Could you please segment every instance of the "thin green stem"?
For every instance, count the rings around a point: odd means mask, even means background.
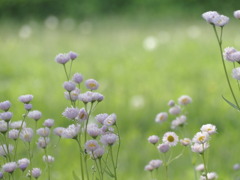
[[[118,126],[116,125],[118,124],[115,124],[118,136],[119,141],[118,146],[116,158],[116,168],[118,165],[118,158],[121,144],[121,140]]]
[[[48,159],[47,149],[45,147],[44,152],[45,152],[45,157],[46,157],[47,171],[48,171],[48,180],[50,180],[51,179],[51,174],[50,174],[51,173],[51,170],[50,170],[49,159]],[[45,139],[45,138],[44,138]],[[46,141],[46,140],[45,141]]]
[[[80,143],[79,140],[76,139],[77,142],[79,147],[80,155],[80,164],[81,174],[82,180],[84,180],[84,173],[83,164],[83,160],[82,156],[84,152],[83,151]]]
[[[223,27],[221,27],[220,38],[218,35],[215,25],[213,25],[213,27],[218,43],[220,50],[221,57],[224,70],[227,82],[233,98],[237,107],[239,108],[239,106],[236,98],[231,85],[227,71],[227,70],[224,59],[223,54],[222,45],[222,41]]]
[[[168,180],[169,179],[168,174],[168,162],[166,153],[164,153],[164,164],[165,168],[166,180]]]
[[[112,150],[112,146],[109,147],[110,153],[110,155],[113,167],[114,172],[114,176],[115,180],[117,180],[117,174],[116,170],[117,168],[114,162],[113,154]]]
[[[28,145],[28,152],[30,163],[29,165],[30,169],[30,173],[32,170],[32,160],[31,147],[31,142],[29,142]],[[30,174],[30,180],[31,180],[32,176]]]
[[[208,179],[207,172],[208,174],[207,166],[205,158],[204,153],[201,154],[203,160],[204,168],[206,180],[208,180]],[[204,146],[204,145],[203,144],[203,146]]]
[[[70,79],[72,67],[73,61],[72,59],[70,65],[69,74],[68,76]]]
[[[65,64],[63,64],[64,70],[68,81],[69,81],[69,77],[67,72]]]

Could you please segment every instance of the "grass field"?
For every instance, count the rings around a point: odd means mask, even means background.
[[[224,102],[221,96],[231,98],[222,67],[219,51],[211,26],[204,22],[204,20],[172,23],[164,21],[148,21],[130,20],[115,17],[111,18],[89,20],[64,23],[60,21],[59,26],[54,30],[46,27],[43,22],[37,22],[31,21],[25,24],[21,37],[18,35],[23,25],[15,22],[2,22],[0,32],[0,101],[9,100],[13,103],[14,120],[19,120],[24,111],[21,103],[17,101],[18,96],[25,94],[34,94],[34,108],[43,112],[43,119],[52,118],[56,120],[56,126],[67,126],[70,122],[60,115],[69,103],[64,99],[62,84],[65,79],[63,68],[54,61],[55,56],[59,53],[74,51],[78,53],[79,57],[74,64],[73,71],[82,73],[86,79],[91,78],[98,80],[101,86],[99,91],[106,96],[104,101],[100,103],[94,114],[115,112],[117,114],[122,140],[119,165],[119,179],[136,180],[150,179],[149,173],[144,170],[144,166],[152,159],[159,158],[159,153],[147,141],[148,136],[155,134],[162,136],[169,128],[169,122],[163,125],[154,123],[154,119],[157,113],[168,110],[167,105],[168,100],[172,99],[176,100],[181,94],[186,94],[192,97],[193,103],[187,107],[188,113],[188,123],[186,127],[186,132],[190,138],[196,133],[203,124],[210,123],[215,124],[219,132],[212,138],[208,156],[209,169],[218,173],[220,180],[233,179],[232,164],[240,162],[239,155],[239,113]],[[51,151],[55,154],[56,161],[52,169],[55,179],[72,179],[72,170],[78,171],[79,167],[78,161],[74,162],[77,156],[77,144],[63,139],[57,148]],[[183,156],[171,164],[170,171],[173,180],[193,179],[193,172],[187,150]],[[232,21],[224,30],[224,42],[223,47],[232,46],[239,48],[240,44],[239,23]],[[236,82],[232,81],[235,90],[237,90]],[[227,64],[231,73],[232,64]],[[180,151],[182,147],[176,147],[175,151]],[[201,159],[196,155],[197,163]],[[237,95],[239,100],[239,90]],[[163,173],[161,169],[159,173]]]

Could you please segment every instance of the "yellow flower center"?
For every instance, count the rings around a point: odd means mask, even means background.
[[[197,139],[201,142],[203,142],[205,140],[205,136],[201,136]]]
[[[94,144],[90,144],[87,146],[92,147],[96,147],[96,145]]]
[[[89,83],[89,87],[94,88],[96,87],[96,84],[94,83]]]
[[[174,137],[170,135],[171,136],[168,136],[167,140],[170,142],[174,142]]]

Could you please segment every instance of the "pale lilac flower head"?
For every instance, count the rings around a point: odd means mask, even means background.
[[[8,146],[5,144],[4,144],[0,146],[0,156],[4,156],[4,157],[8,154],[13,152],[14,146],[10,144]]]
[[[87,91],[87,92],[79,94],[78,99],[79,97],[79,100],[85,103],[87,103],[92,102],[92,98],[93,92],[89,91]]]
[[[45,128],[41,128],[37,129],[37,134],[43,137],[48,137],[50,133],[50,129],[47,127],[43,127]]]
[[[87,129],[87,133],[93,138],[95,138],[101,134],[102,134],[102,130],[96,126],[89,125],[91,126],[88,125]]]
[[[162,143],[168,144],[170,146],[176,146],[179,140],[178,137],[175,132],[166,132],[163,137],[162,141],[164,142]]]
[[[234,56],[233,55],[233,54],[238,52],[235,48],[231,47],[226,47],[228,48],[225,48],[223,53],[224,59],[229,61],[234,62],[236,61],[236,57]]]
[[[73,91],[69,92],[65,91],[67,92],[64,92],[65,97],[67,100],[76,101],[78,100],[78,97],[80,93],[80,89],[79,89],[76,87]]]
[[[60,137],[61,137],[63,132],[65,129],[66,128],[60,127],[56,127],[53,131],[55,135],[59,136]]]
[[[236,67],[238,68],[234,68],[232,71],[232,77],[235,79],[240,80],[240,67]]]
[[[31,110],[28,114],[28,117],[34,119],[36,121],[37,121],[42,117],[42,113],[40,111],[36,110],[32,111]]]
[[[82,74],[78,73],[75,73],[72,78],[73,82],[78,83],[76,84],[80,84],[83,80],[83,78]]]
[[[163,144],[159,144],[157,147],[157,148],[161,153],[165,153],[169,151],[170,147],[169,144],[165,143],[167,144],[164,143]]]
[[[171,127],[172,129],[176,129],[177,127],[182,126],[186,123],[187,117],[185,115],[181,115],[181,116],[176,118],[176,119],[171,122]]]
[[[17,140],[18,139],[19,131],[20,130],[14,129],[13,129],[8,132],[8,136],[10,139]]]
[[[14,121],[16,122],[11,122],[10,124],[10,128],[16,129],[25,128],[26,126],[26,122],[22,121]]]
[[[45,127],[52,128],[50,127],[54,126],[54,120],[52,119],[46,119],[43,124]]]
[[[32,138],[34,134],[33,130],[30,128],[23,128],[20,134],[20,137],[23,141],[27,142],[31,142]]]
[[[95,93],[92,93],[92,102],[96,102],[95,101],[101,102],[104,98],[105,97],[101,94],[97,92],[93,92]]]
[[[45,149],[49,143],[50,141],[49,137],[39,137],[37,144],[39,148],[41,148]]]
[[[194,135],[196,136],[194,136],[192,141],[195,143],[202,144],[206,143],[209,139],[209,134],[206,132],[199,132]]]
[[[71,125],[70,125],[66,128],[64,129],[61,135],[61,137],[65,138],[72,139],[76,138],[78,134],[80,131],[80,126],[78,123],[77,125],[73,124]]]
[[[181,109],[180,106],[176,105],[174,106],[169,109],[169,113],[173,115],[177,115],[181,113]]]
[[[35,178],[36,179],[38,179],[38,176],[39,178],[42,172],[40,168],[33,168],[31,171],[31,176]]]
[[[7,132],[8,128],[7,122],[3,121],[5,120],[0,120],[0,132],[3,133]]]
[[[213,19],[213,23],[214,25],[222,27],[226,25],[229,21],[229,17],[222,15],[218,16],[217,17]]]
[[[18,98],[20,102],[24,102],[22,103],[27,104],[32,101],[33,97],[33,95],[28,94],[26,95],[22,95]]]
[[[207,125],[203,125],[200,130],[203,132],[207,132],[210,136],[211,135],[217,132],[217,129],[215,125],[209,124],[205,124]]]
[[[148,164],[148,166],[147,164],[144,168],[145,171],[150,171],[150,172],[154,170],[154,167]]]
[[[174,100],[169,100],[168,105],[168,106],[173,107],[175,104]]]
[[[107,113],[102,113],[104,114],[99,114],[95,116],[96,121],[97,121],[101,124],[103,124],[105,119],[109,116]]]
[[[240,164],[238,163],[237,163],[233,165],[233,170],[236,170],[234,171],[240,170]]]
[[[181,139],[180,142],[183,146],[187,146],[191,144],[191,139],[187,138],[183,138],[185,139]]]
[[[71,120],[73,120],[77,117],[79,113],[79,109],[77,108],[68,108],[68,106],[62,114],[63,116]]]
[[[18,164],[19,169],[22,169],[20,170],[25,171],[29,164],[30,164],[30,160],[26,158],[25,158],[18,160],[17,164]]]
[[[149,166],[150,165],[154,168],[156,169],[160,167],[163,163],[163,161],[158,159],[156,160],[152,160],[149,162]]]
[[[97,90],[99,86],[99,84],[96,80],[92,79],[89,79],[85,81],[85,84],[88,89],[93,90]]]
[[[203,163],[198,165],[195,167],[196,172],[197,171],[202,171],[203,172],[205,168],[204,169],[204,164]]]
[[[207,143],[202,144],[196,143],[194,143],[191,147],[191,149],[193,152],[201,154],[205,152],[205,150],[207,150],[209,146],[209,144]]]
[[[79,111],[78,116],[76,118],[77,121],[82,122],[88,119],[88,114],[85,109],[86,108],[81,108]]]
[[[233,14],[236,19],[240,19],[240,10],[236,10],[236,12],[235,10]]]
[[[178,103],[181,105],[186,105],[191,103],[192,102],[192,98],[190,96],[186,95],[182,95],[182,96],[178,98]]]
[[[10,100],[9,102],[8,100],[6,101],[0,102],[0,109],[4,111],[8,111],[11,106]]]
[[[218,18],[220,15],[219,16],[218,12],[214,11],[210,11],[203,13],[202,16],[208,23],[213,24],[214,24],[214,19]]]
[[[97,149],[90,153],[90,154],[93,159],[100,159],[103,155],[105,152],[104,147],[100,147],[100,145]]]
[[[65,81],[63,84],[64,89],[68,91],[69,92],[73,91],[76,87],[76,84],[73,82],[69,81]]]
[[[95,140],[89,140],[85,143],[85,147],[86,151],[90,152],[95,151],[98,147],[99,149],[99,145],[97,141]]]
[[[16,170],[17,166],[17,163],[15,162],[7,162],[9,163],[4,163],[6,164],[2,165],[2,168],[3,172],[12,173]]]
[[[111,126],[116,124],[116,120],[117,118],[116,114],[113,113],[111,114],[104,120],[103,124],[107,126]]]
[[[160,112],[162,113],[159,113],[156,115],[155,122],[160,123],[161,123],[167,120],[168,116],[169,115],[165,112]]]
[[[6,112],[0,113],[0,119],[1,119],[7,122],[10,121],[13,115],[13,113],[8,111],[9,112]]]
[[[148,142],[155,145],[159,140],[159,137],[157,135],[153,135],[148,137]]]
[[[24,108],[28,111],[30,111],[32,108],[32,104],[24,104]]]
[[[64,64],[63,65],[67,63],[70,59],[70,58],[69,54],[63,54],[61,53],[57,55],[55,59],[56,62],[60,64]]]
[[[43,161],[46,162],[51,163],[55,161],[53,160],[55,160],[53,156],[47,155],[48,156],[44,155],[43,157]]]
[[[70,51],[68,54],[71,60],[73,60],[77,58],[78,56],[78,54],[74,52]]]
[[[200,176],[200,180],[208,180],[206,179],[210,180],[214,180],[218,178],[218,175],[214,172],[211,172],[207,173],[207,179],[206,176],[202,176],[204,175]]]
[[[117,135],[113,133],[108,133],[110,134],[105,134],[101,136],[100,141],[105,145],[107,145],[111,146],[117,141],[118,137]]]

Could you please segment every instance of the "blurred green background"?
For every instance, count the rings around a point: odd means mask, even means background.
[[[161,137],[165,132],[170,130],[169,125],[174,116],[170,116],[169,121],[161,125],[154,122],[156,114],[164,111],[168,111],[167,102],[171,99],[177,100],[183,93],[192,97],[193,103],[187,107],[188,115],[188,123],[185,130],[188,137],[192,137],[203,124],[210,123],[217,125],[218,133],[212,138],[208,157],[209,169],[218,173],[221,180],[233,179],[232,164],[240,162],[239,155],[239,113],[223,101],[222,95],[231,99],[223,71],[218,47],[212,28],[200,17],[203,12],[211,10],[216,10],[230,17],[230,22],[224,29],[224,38],[223,47],[233,46],[238,49],[240,45],[239,22],[233,18],[232,13],[239,4],[235,1],[225,1],[205,0],[201,1],[191,0],[180,1],[174,0],[151,0],[147,1],[139,0],[88,0],[81,1],[73,0],[69,1],[43,0],[0,0],[0,101],[9,100],[13,103],[14,120],[19,120],[24,111],[22,105],[17,99],[21,94],[34,94],[34,109],[42,110],[43,116],[42,120],[49,118],[56,119],[56,126],[66,126],[71,123],[60,115],[69,104],[64,98],[62,84],[65,79],[63,68],[53,60],[58,53],[76,52],[80,55],[74,63],[73,71],[82,73],[85,79],[93,78],[99,81],[100,85],[99,92],[105,95],[104,101],[98,105],[94,115],[101,113],[117,113],[122,140],[118,173],[120,180],[150,179],[150,174],[144,170],[144,166],[152,159],[160,158],[158,151],[147,142],[148,136],[155,134]],[[78,155],[77,144],[68,140],[62,140],[56,149],[51,150],[56,160],[52,168],[55,179],[72,179],[72,170],[79,171],[78,161],[74,161]],[[187,150],[183,156],[171,164],[170,171],[172,179],[177,180],[187,179],[191,180],[194,176]],[[236,82],[232,81],[239,100]],[[227,63],[229,73],[231,72],[232,64]],[[195,156],[197,163],[201,163],[200,156]],[[180,152],[182,147],[175,147],[175,152]],[[164,170],[160,170],[160,175]]]

